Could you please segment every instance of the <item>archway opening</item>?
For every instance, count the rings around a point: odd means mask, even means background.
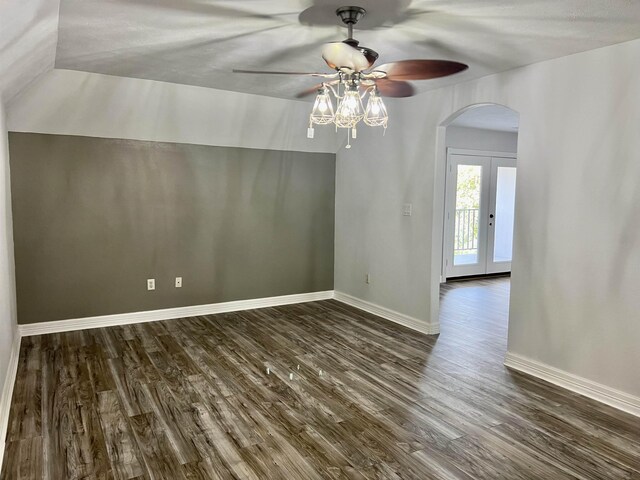
[[[437,158],[439,162],[436,178],[436,206],[434,231],[438,232],[439,239],[434,239],[433,271],[432,312],[439,319],[442,333],[462,334],[470,338],[482,331],[484,339],[488,335],[506,351],[509,305],[510,279],[512,268],[517,168],[517,153],[519,126],[519,114],[510,108],[496,104],[481,104],[467,107],[450,116],[439,128]]]

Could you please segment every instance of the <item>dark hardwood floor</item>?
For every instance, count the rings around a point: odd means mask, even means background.
[[[24,338],[10,421],[2,479],[292,479],[348,478],[479,479],[640,479],[640,419],[507,369],[502,364],[506,346],[506,326],[509,278],[449,284],[442,289],[442,334],[427,337],[333,301],[320,302],[219,315]]]

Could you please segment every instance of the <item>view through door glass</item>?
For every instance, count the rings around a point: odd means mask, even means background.
[[[496,193],[495,230],[493,257],[493,262],[511,262],[512,258],[515,195],[516,177],[516,167],[497,167]]]
[[[454,233],[454,256],[453,260],[454,266],[477,264],[479,260],[479,240],[480,205],[482,181],[482,167],[478,165],[457,165],[457,176]]]
[[[516,159],[511,157],[450,153],[448,161],[445,208],[445,257],[443,267],[446,278],[507,272],[511,270],[516,180]]]

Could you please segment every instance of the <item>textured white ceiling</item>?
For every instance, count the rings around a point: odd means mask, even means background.
[[[313,79],[296,77],[243,75],[230,73],[233,68],[318,71],[328,70],[319,54],[322,42],[342,40],[346,35],[333,12],[343,2],[327,0],[304,1],[300,0],[61,0],[56,67],[115,75],[159,80],[287,98],[292,98],[297,91],[313,85]],[[633,39],[640,36],[640,1],[634,0],[352,0],[343,3],[362,5],[369,12],[356,31],[355,37],[381,54],[378,64],[409,58],[451,59],[469,64],[469,71],[446,79],[414,82],[420,91],[470,79],[532,63]]]
[[[450,125],[452,126],[509,132],[517,132],[519,125],[519,117],[518,113],[506,107],[498,105],[484,105],[468,109],[455,119]]]

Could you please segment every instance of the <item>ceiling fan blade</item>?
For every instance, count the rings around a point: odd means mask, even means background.
[[[300,72],[292,72],[272,71],[252,70],[236,69],[232,69],[233,73],[254,74],[260,74],[283,75],[287,75],[308,76],[326,78],[334,78],[338,76],[338,73],[322,73]]]
[[[413,96],[415,93],[415,89],[410,83],[403,81],[398,81],[384,78],[382,79],[375,80],[376,85],[380,95],[387,97],[401,98]]]
[[[468,65],[457,62],[444,60],[403,60],[382,65],[376,68],[376,71],[383,71],[387,73],[387,78],[391,80],[423,80],[443,77],[455,74],[468,69]]]
[[[318,84],[314,86],[300,92],[296,94],[296,98],[302,98],[309,95],[317,93],[318,90],[324,85],[334,85],[339,83],[339,80],[334,80],[334,81],[322,83],[323,84]]]

